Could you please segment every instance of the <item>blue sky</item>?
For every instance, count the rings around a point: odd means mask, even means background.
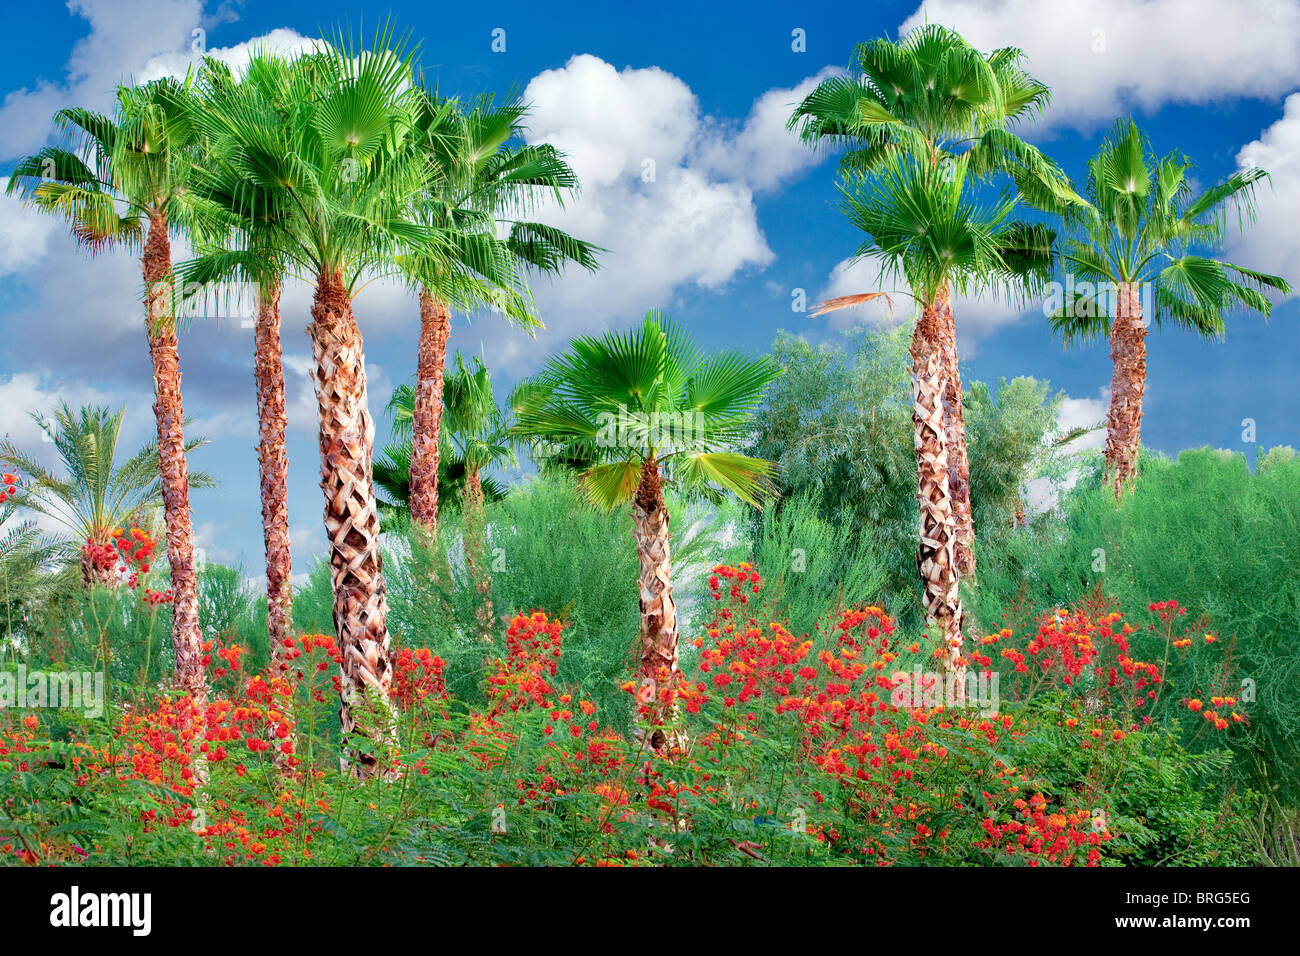
[[[1298,1],[1226,5],[1206,0],[1093,0],[1087,3],[979,0],[871,4],[661,3],[542,15],[533,4],[336,3],[75,0],[48,6],[39,30],[10,31],[0,66],[0,175],[48,139],[52,111],[67,104],[104,107],[118,78],[184,71],[196,45],[238,64],[252,41],[295,50],[342,22],[371,28],[389,16],[420,45],[420,64],[450,93],[522,89],[535,108],[529,135],[567,151],[585,183],[582,198],[554,220],[611,250],[600,273],[536,287],[546,329],[534,342],[489,316],[457,320],[451,347],[485,355],[501,393],[573,334],[627,326],[653,306],[684,320],[705,346],[765,350],[782,327],[821,341],[848,321],[880,321],[876,314],[816,319],[790,309],[796,289],[810,300],[866,289],[873,276],[844,264],[861,239],[836,210],[832,162],[804,151],[781,130],[790,106],[821,76],[847,65],[854,42],[904,32],[925,18],[955,26],[980,48],[1015,45],[1027,51],[1030,70],[1053,86],[1054,107],[1025,133],[1077,176],[1113,118],[1132,112],[1159,149],[1188,152],[1204,186],[1244,165],[1261,164],[1274,175],[1253,229],[1230,237],[1227,252],[1243,263],[1300,280],[1300,98],[1300,26]],[[86,259],[56,223],[42,222],[12,199],[0,202],[0,431],[38,446],[28,409],[48,410],[55,401],[128,403],[128,440],[138,444],[152,432],[149,367],[140,318],[138,265],[121,253]],[[1204,343],[1169,329],[1151,336],[1144,440],[1168,453],[1206,444],[1254,453],[1242,440],[1242,419],[1254,418],[1260,445],[1300,444],[1297,305],[1287,300],[1270,319],[1233,316],[1225,344]],[[250,330],[229,319],[191,326],[181,344],[186,410],[212,442],[191,463],[218,476],[221,488],[193,494],[195,523],[208,556],[257,570],[261,555]],[[1102,419],[1110,369],[1106,345],[1066,353],[1050,337],[1040,309],[1017,310],[993,301],[957,303],[964,374],[969,380],[1034,375],[1069,393],[1068,424]],[[291,514],[298,572],[323,550],[314,404],[308,381],[307,291],[286,292],[283,320],[290,406]],[[398,287],[373,286],[358,301],[381,440],[387,431],[380,408],[392,387],[414,375],[415,303]],[[652,159],[654,182],[641,177]]]

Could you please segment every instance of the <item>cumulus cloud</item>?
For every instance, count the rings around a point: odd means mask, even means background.
[[[73,103],[93,109],[103,109],[111,104],[117,83],[161,53],[185,49],[191,42],[191,31],[200,27],[203,18],[201,0],[139,0],[128,5],[106,0],[70,0],[69,11],[89,21],[89,33],[74,46],[62,82],[42,81],[32,88],[23,88],[9,93],[0,107],[0,158],[11,158],[32,152],[45,143],[51,132],[50,120],[55,110]]]
[[[1260,167],[1270,172],[1271,183],[1259,183],[1257,197],[1257,218],[1243,233],[1230,237],[1229,252],[1232,259],[1244,265],[1286,277],[1294,283],[1300,278],[1300,239],[1295,226],[1300,219],[1300,93],[1294,93],[1285,100],[1283,116],[1262,133],[1259,139],[1244,146],[1235,158],[1240,168]]]
[[[1088,3],[1046,3],[1041,0],[926,0],[899,28],[903,34],[928,21],[953,27],[980,50],[1016,45],[1027,53],[1030,71],[1053,89],[1053,101],[1043,123],[1068,125],[1087,131],[1133,108],[1150,111],[1165,103],[1203,104],[1241,96],[1271,97],[1290,92],[1300,80],[1300,4],[1292,0],[1249,0],[1228,4],[1213,0],[1094,0]]]
[[[152,423],[152,416],[147,413],[147,405],[140,406],[144,411],[133,415],[131,409],[140,403],[127,401],[127,395],[119,391],[107,392],[98,387],[81,382],[61,380],[56,382],[47,375],[33,372],[17,372],[0,379],[0,434],[24,450],[35,455],[44,464],[53,464],[53,446],[44,440],[42,431],[33,417],[33,412],[50,419],[59,404],[65,402],[74,409],[86,404],[105,405],[115,409],[126,402],[128,409],[121,441],[124,446],[135,436],[145,441]]]
[[[52,133],[51,118],[57,109],[73,104],[101,111],[111,107],[117,83],[130,79],[142,82],[168,75],[184,75],[187,68],[207,54],[238,68],[247,63],[253,49],[263,47],[290,54],[311,48],[314,42],[287,28],[278,28],[264,35],[227,48],[206,48],[206,29],[222,17],[205,17],[202,0],[134,0],[129,5],[111,0],[69,0],[68,10],[89,22],[89,33],[74,46],[61,81],[47,80],[10,92],[0,104],[0,159],[10,159],[33,152],[46,143]]]
[[[1109,407],[1110,395],[1109,389],[1102,388],[1096,398],[1066,397],[1057,412],[1056,425],[1059,434],[1064,435],[1076,428],[1094,429],[1062,447],[1059,451],[1069,456],[1104,448],[1106,435],[1104,425]],[[1032,515],[1041,514],[1056,507],[1062,495],[1076,485],[1081,473],[1080,468],[1072,467],[1059,477],[1038,477],[1026,482],[1021,491],[1027,512]],[[1104,427],[1096,428],[1100,424]]]
[[[48,237],[56,225],[50,217],[40,214],[26,206],[19,197],[3,195],[9,183],[9,177],[0,177],[0,276],[18,273],[32,266],[44,255]]]
[[[582,183],[582,194],[563,209],[554,206],[537,213],[539,218],[608,249],[596,276],[569,269],[560,281],[538,283],[537,294],[548,330],[540,336],[541,347],[518,336],[498,337],[489,345],[494,363],[523,365],[564,336],[605,328],[613,319],[630,320],[651,307],[670,306],[673,295],[683,288],[721,289],[740,272],[766,267],[775,258],[758,225],[754,192],[773,189],[821,159],[784,130],[784,115],[824,73],[789,89],[768,91],[756,99],[746,120],[735,125],[702,115],[697,97],[681,79],[656,67],[619,69],[592,55],[578,55],[561,68],[538,74],[526,87],[524,98],[532,104],[527,140],[550,143],[565,153]]]
[[[289,28],[277,28],[262,36],[228,47],[207,49],[197,36],[184,50],[162,53],[151,58],[135,76],[136,82],[147,82],[167,76],[183,77],[191,66],[195,66],[206,56],[226,63],[237,76],[248,64],[254,52],[276,53],[289,57],[320,48],[323,44],[321,40],[308,38]]]

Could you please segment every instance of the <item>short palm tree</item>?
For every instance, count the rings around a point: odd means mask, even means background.
[[[152,363],[164,518],[173,592],[173,637],[177,683],[201,704],[206,699],[188,476],[171,257],[171,232],[184,231],[194,200],[184,181],[194,137],[187,118],[189,84],[165,78],[137,87],[119,87],[114,111],[110,116],[78,108],[61,109],[55,116],[56,124],[73,137],[69,148],[49,147],[17,163],[7,190],[19,190],[37,209],[67,218],[77,239],[93,252],[113,245],[142,250],[146,331]]]
[[[211,165],[220,171],[226,193],[237,196],[241,207],[278,223],[276,247],[289,269],[309,277],[315,286],[309,333],[313,348],[320,427],[321,472],[334,599],[334,616],[341,652],[341,721],[346,742],[342,758],[344,769],[358,777],[391,776],[396,719],[389,696],[392,677],[386,595],[379,544],[381,527],[373,477],[374,424],[369,408],[363,344],[352,301],[364,282],[402,254],[431,258],[442,239],[434,230],[407,218],[406,200],[426,182],[427,164],[410,143],[420,101],[411,83],[411,54],[383,30],[366,49],[341,36],[329,50],[312,55],[312,69],[284,71],[289,101],[297,105],[286,121],[275,105],[253,97],[233,96],[198,105],[193,122],[212,149]]]
[[[576,177],[561,155],[550,145],[518,143],[527,109],[515,95],[498,104],[492,96],[482,96],[467,104],[421,89],[414,144],[428,161],[430,174],[422,189],[411,197],[413,219],[439,231],[445,240],[425,255],[405,254],[398,262],[419,291],[420,321],[412,428],[410,511],[412,522],[430,532],[436,530],[444,365],[453,307],[466,312],[489,305],[509,321],[528,331],[539,326],[525,276],[526,269],[552,274],[570,262],[595,270],[597,248],[552,227],[518,218],[548,196],[560,202],[578,186]]]
[[[480,597],[478,614],[480,639],[490,643],[495,633],[486,540],[485,501],[503,499],[507,491],[496,479],[482,474],[485,469],[517,463],[505,420],[496,403],[488,370],[479,358],[467,369],[462,356],[457,352],[455,370],[443,377],[441,437],[446,447],[439,459],[443,479],[460,487],[466,566]],[[398,439],[410,442],[417,389],[404,385],[395,390],[389,405]],[[388,450],[388,468],[410,460],[400,448]]]
[[[846,147],[839,161],[840,176],[847,181],[873,176],[903,155],[938,167],[950,164],[956,156],[965,156],[966,173],[982,179],[1000,175],[1010,177],[1024,201],[1053,212],[1081,203],[1057,165],[1011,131],[1017,122],[1040,114],[1050,102],[1050,90],[1023,70],[1024,54],[1016,48],[1003,48],[983,55],[953,30],[938,24],[925,24],[897,42],[881,37],[856,46],[849,74],[824,79],[796,108],[787,125],[813,146]],[[962,399],[963,394],[956,353],[954,320],[950,303],[941,312],[944,409],[953,508],[958,530],[956,557],[960,573],[973,577],[975,571],[974,534]],[[841,297],[823,304],[819,311],[855,306],[875,296],[868,294]]]
[[[780,371],[768,357],[753,359],[732,351],[702,357],[680,327],[651,310],[638,330],[576,339],[565,353],[550,360],[536,377],[520,385],[510,400],[517,420],[512,432],[523,439],[548,441],[577,450],[597,463],[583,474],[582,484],[593,503],[609,509],[631,502],[636,547],[640,560],[639,580],[641,624],[638,673],[651,716],[659,722],[669,717],[664,701],[678,670],[678,618],[673,594],[668,511],[662,486],[669,481],[718,501],[727,492],[756,507],[771,488],[772,463],[731,451],[746,438],[750,414]],[[668,741],[664,733],[655,731],[650,744],[660,750]]]
[[[1062,248],[1061,258],[1072,279],[1064,301],[1051,314],[1052,325],[1067,343],[1104,337],[1110,340],[1113,369],[1105,457],[1117,499],[1136,474],[1145,386],[1147,320],[1152,318],[1158,328],[1168,321],[1210,339],[1221,339],[1225,331],[1224,313],[1239,306],[1268,316],[1272,308],[1264,290],[1291,292],[1286,280],[1209,255],[1221,243],[1227,205],[1234,204],[1245,217],[1254,216],[1253,186],[1268,174],[1259,168],[1243,170],[1196,195],[1189,180],[1190,160],[1176,152],[1157,158],[1146,135],[1130,119],[1117,122],[1090,163],[1085,193],[1092,210]],[[1143,316],[1143,297],[1150,299],[1151,316]]]
[[[903,155],[883,164],[874,176],[842,190],[843,208],[850,221],[868,236],[856,256],[878,260],[885,275],[904,279],[921,309],[911,344],[913,407],[921,521],[918,560],[927,619],[941,630],[949,670],[964,675],[964,659],[961,654],[963,617],[956,552],[959,528],[954,515],[951,474],[953,447],[946,437],[945,400],[946,364],[944,354],[951,289],[963,294],[980,289],[1018,297],[1031,295],[1050,275],[1052,237],[1045,228],[1012,219],[1020,200],[1005,194],[996,204],[984,208],[974,201],[967,178],[968,157],[955,157],[945,169]]]
[[[0,442],[0,464],[16,470],[26,478],[16,503],[47,518],[64,529],[66,536],[55,539],[53,556],[65,562],[79,561],[84,587],[116,585],[115,567],[95,563],[87,546],[105,547],[112,543],[114,530],[140,523],[165,501],[159,469],[157,445],[152,441],[118,465],[117,451],[126,408],[113,411],[106,407],[86,406],[75,411],[65,404],[58,405],[51,420],[35,413],[33,417],[59,457],[62,474],[40,463],[36,456],[19,448],[8,438]],[[196,472],[189,475],[190,487],[211,487],[215,484],[208,475]],[[203,439],[190,439],[185,446],[186,453],[204,444]]]
[[[6,498],[0,505],[0,637],[7,641],[21,633],[31,608],[43,600],[53,589],[59,577],[51,573],[57,563],[59,548],[58,543],[42,532],[33,520],[17,520],[19,505],[14,499]]]

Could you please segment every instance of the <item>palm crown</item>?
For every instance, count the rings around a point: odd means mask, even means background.
[[[934,165],[950,164],[956,156],[966,156],[967,171],[981,178],[997,173],[1010,174],[1023,198],[1039,207],[1060,211],[1080,202],[1057,164],[1008,129],[1018,121],[1041,113],[1051,101],[1049,89],[1022,69],[1023,52],[1008,46],[984,56],[952,29],[929,23],[897,42],[879,38],[856,46],[850,75],[825,79],[799,105],[787,123],[810,145],[847,145],[838,165],[843,178],[852,179],[874,173],[904,154]]]
[[[1159,327],[1166,319],[1212,339],[1223,336],[1223,312],[1238,305],[1269,316],[1272,307],[1263,290],[1291,291],[1286,280],[1201,253],[1221,243],[1227,205],[1235,205],[1242,217],[1254,216],[1254,185],[1268,175],[1258,168],[1242,170],[1195,196],[1188,178],[1192,163],[1179,152],[1156,158],[1147,138],[1131,119],[1117,122],[1089,164],[1085,195],[1091,205],[1088,216],[1063,245],[1062,258],[1072,274],[1090,285],[1072,292],[1051,317],[1053,327],[1068,343],[1109,335],[1115,304],[1107,294],[1107,285],[1150,285],[1153,295],[1151,320]]]
[[[156,213],[183,227],[195,200],[184,187],[195,136],[188,120],[190,82],[164,78],[139,86],[120,86],[114,111],[108,115],[80,108],[64,108],[55,113],[55,122],[70,139],[69,147],[49,146],[17,163],[6,192],[20,191],[36,208],[68,219],[78,240],[93,251],[116,243],[137,250],[143,242],[143,221]]]
[[[1017,197],[1004,193],[993,205],[980,205],[972,198],[966,185],[968,158],[958,156],[947,169],[940,169],[906,155],[884,162],[870,186],[861,182],[841,187],[842,207],[850,221],[869,236],[855,255],[880,260],[885,276],[904,278],[918,300],[930,303],[946,285],[961,293],[986,288],[1012,296],[1022,296],[1041,285],[1050,275],[1052,235],[1044,226],[1011,219],[1020,202]],[[835,307],[840,300],[831,300],[819,308],[823,311]]]
[[[417,116],[411,146],[426,159],[426,183],[411,199],[413,219],[436,232],[443,241],[398,257],[403,270],[438,299],[466,310],[488,304],[527,329],[538,325],[523,269],[555,273],[567,261],[594,271],[598,248],[550,226],[513,218],[528,213],[543,196],[559,202],[578,187],[576,177],[561,155],[547,144],[520,145],[512,142],[521,134],[526,108],[516,96],[498,105],[491,96],[480,96],[467,105],[428,89],[417,95]]]
[[[250,224],[286,265],[311,277],[341,275],[346,289],[355,290],[362,278],[385,266],[399,251],[431,250],[445,239],[408,218],[404,200],[424,183],[425,165],[409,146],[418,108],[417,91],[408,85],[412,57],[385,32],[377,37],[373,49],[357,50],[341,37],[329,51],[305,55],[292,63],[262,51],[251,59],[243,83],[213,82],[193,113],[193,122],[209,149],[195,187],[221,208]]]
[[[20,497],[23,505],[63,526],[72,536],[64,542],[69,555],[86,542],[107,543],[113,528],[144,519],[149,511],[161,505],[162,495],[156,442],[150,442],[120,464],[115,461],[125,410],[88,406],[75,411],[61,403],[51,420],[38,415],[33,417],[55,449],[66,475],[61,476],[7,439],[0,443],[0,461],[25,473],[30,478]],[[190,487],[212,487],[213,479],[202,473],[190,472]],[[187,453],[206,443],[201,439],[190,439],[186,444]]]
[[[524,438],[550,440],[596,463],[584,474],[584,485],[593,501],[609,508],[632,498],[645,464],[662,465],[671,480],[716,500],[724,489],[755,505],[769,486],[773,471],[771,463],[725,449],[741,444],[747,436],[749,415],[780,371],[768,357],[753,359],[732,351],[702,357],[680,328],[652,310],[638,330],[575,339],[568,352],[552,359],[534,379],[519,386],[511,400],[517,420],[514,433]]]

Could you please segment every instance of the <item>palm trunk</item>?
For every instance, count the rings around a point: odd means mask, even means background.
[[[670,707],[664,705],[659,692],[671,687],[678,670],[678,620],[672,592],[672,570],[670,552],[669,516],[664,499],[658,462],[651,454],[645,460],[633,502],[636,545],[640,562],[639,582],[641,623],[638,673],[642,698],[652,724],[659,725],[668,722],[672,715]],[[665,751],[670,741],[664,729],[656,729],[651,736],[650,746],[657,751]]]
[[[976,568],[974,549],[975,537],[970,492],[968,453],[964,426],[963,393],[956,350],[955,325],[949,289],[945,287],[941,293],[938,304],[942,321],[943,343],[942,357],[944,380],[943,398],[945,427],[945,439],[949,454],[949,483],[956,534],[954,553],[958,574],[974,583]]]
[[[953,513],[944,405],[945,381],[943,352],[944,302],[942,297],[924,306],[915,329],[911,348],[912,368],[914,437],[918,468],[920,519],[920,542],[917,559],[924,590],[926,620],[941,630],[945,650],[945,667],[960,687],[964,686],[964,667],[961,654],[963,613],[959,594],[955,552],[957,533]]]
[[[83,588],[89,591],[97,585],[115,590],[119,587],[120,579],[116,571],[116,561],[111,565],[106,567],[93,561],[83,550],[80,559],[80,567],[82,575]]]
[[[258,450],[267,581],[268,631],[272,664],[277,673],[285,651],[285,639],[292,633],[292,567],[287,500],[288,461],[285,437],[287,423],[284,376],[280,335],[279,284],[274,280],[260,290],[255,336],[255,374],[260,441]]]
[[[410,488],[409,503],[412,521],[431,533],[436,531],[438,504],[438,472],[440,461],[440,430],[443,406],[442,401],[443,382],[447,343],[450,331],[450,309],[447,304],[434,298],[427,288],[422,288],[419,295],[421,323],[417,357],[417,383],[413,413],[413,440],[410,465]]]
[[[1124,283],[1119,286],[1116,313],[1110,336],[1113,370],[1105,456],[1117,499],[1122,496],[1124,488],[1136,474],[1146,373],[1145,329],[1137,283]]]
[[[201,713],[207,706],[207,688],[198,611],[197,582],[183,425],[184,421],[176,328],[173,307],[172,270],[166,212],[151,213],[149,231],[142,257],[147,327],[155,394],[154,412],[157,426],[161,485],[171,585],[173,622],[172,635],[177,686],[190,696]]]
[[[487,549],[484,500],[480,475],[476,469],[467,467],[464,497],[466,564],[480,597],[477,613],[479,636],[484,643],[491,643],[495,637],[494,609],[491,594],[491,576],[487,561]]]
[[[335,624],[341,656],[341,722],[345,742],[341,758],[343,769],[357,777],[390,776],[396,741],[395,714],[389,696],[391,683],[390,638],[386,623],[387,602],[379,544],[380,522],[374,490],[372,464],[374,424],[369,412],[362,338],[340,272],[319,275],[309,328],[315,363],[315,384],[320,416],[321,484],[325,499],[324,523],[329,543]]]

